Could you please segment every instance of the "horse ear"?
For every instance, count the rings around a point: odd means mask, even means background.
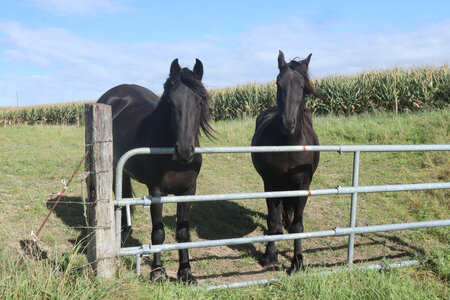
[[[203,66],[202,62],[198,59],[196,59],[196,62],[194,66],[193,72],[194,78],[195,78],[200,81],[201,81],[203,74]]]
[[[181,68],[178,62],[178,58],[177,58],[175,59],[174,59],[171,65],[170,70],[170,75],[169,75],[171,79],[178,79],[180,76],[181,72]]]
[[[310,59],[311,61],[311,57],[312,53],[311,52],[308,56],[308,57],[301,61],[301,64],[302,68],[306,71],[304,72],[308,72],[308,67]]]
[[[306,59],[304,61],[306,65],[306,67],[308,67],[312,54],[311,52]]]
[[[282,68],[286,65],[285,56],[284,58],[284,53],[280,50],[279,49],[278,63],[278,67],[281,71],[281,67]]]

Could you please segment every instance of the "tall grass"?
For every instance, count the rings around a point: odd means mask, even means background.
[[[450,73],[449,68],[446,64],[438,67],[425,66],[407,69],[395,68],[377,71],[364,72],[356,75],[340,76],[342,75],[330,76],[313,80],[313,85],[328,101],[324,101],[313,97],[308,98],[307,105],[314,115],[347,115],[359,113],[386,111],[399,113],[443,108],[448,106],[450,102]],[[264,109],[276,105],[276,86],[274,81],[267,83],[250,83],[233,87],[210,90],[211,100],[211,115],[214,120],[223,120],[238,119],[244,116],[251,117],[255,116]],[[45,105],[17,108],[9,107],[0,109],[0,125],[23,124],[84,124],[84,102],[50,105]]]

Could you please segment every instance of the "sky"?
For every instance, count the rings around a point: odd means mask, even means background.
[[[311,77],[316,78],[337,74],[342,75],[393,67],[411,67],[423,65],[440,65],[448,63],[450,55],[450,1],[383,1],[325,1],[252,0],[192,1],[84,0],[1,0],[0,5],[0,106],[21,106],[97,99],[110,88],[123,83],[132,83],[144,86],[157,93],[161,93],[172,61],[177,57],[182,67],[192,68],[197,57],[204,63],[203,82],[206,88],[218,88],[253,82],[267,82],[275,79],[278,73],[277,66],[278,51],[282,49],[287,60],[297,57],[303,58],[312,53],[309,69]]]

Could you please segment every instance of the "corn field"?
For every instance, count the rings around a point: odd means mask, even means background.
[[[364,72],[356,75],[340,76],[329,76],[313,80],[313,85],[319,93],[327,99],[327,102],[310,96],[307,100],[307,105],[314,115],[332,114],[337,115],[345,115],[375,112],[394,112],[399,113],[435,109],[447,108],[450,102],[450,72],[447,64],[439,67],[419,67],[407,69],[395,68],[378,71]],[[233,87],[210,90],[211,102],[211,115],[214,120],[224,120],[241,118],[245,116],[253,117],[266,108],[276,105],[276,85],[274,81],[265,84],[259,83],[240,85]],[[43,105],[24,107],[0,107],[0,125],[23,124],[69,124],[84,125],[84,102],[74,102],[65,104]]]
[[[373,112],[383,112],[388,111],[398,113],[434,109],[441,109],[447,107],[450,102],[450,71],[448,65],[437,67],[420,67],[408,69],[395,68],[379,71],[364,72],[356,75],[342,76],[328,76],[323,78],[312,80],[313,85],[319,93],[327,99],[327,102],[314,97],[307,98],[307,107],[316,115],[332,114],[337,115],[346,115]],[[250,84],[227,88],[211,90],[210,94],[212,99],[211,104],[212,115],[215,120],[222,120],[239,118],[243,116],[254,116],[264,109],[276,105],[276,85],[275,81],[265,84]]]
[[[24,107],[0,107],[0,126],[16,124],[49,124],[72,125],[74,124],[79,126],[84,124],[84,103],[88,102],[74,102],[72,103],[53,104],[45,105],[40,105]]]

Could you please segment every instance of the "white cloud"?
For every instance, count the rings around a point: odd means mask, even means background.
[[[51,12],[58,14],[73,14],[80,15],[105,14],[110,14],[129,9],[126,6],[117,1],[111,0],[32,0],[33,3],[38,7]]]
[[[313,54],[310,66],[311,73],[315,77],[338,73],[346,74],[392,66],[407,66],[425,64],[442,64],[449,60],[450,48],[450,21],[437,24],[431,24],[408,31],[371,34],[349,34],[339,33],[323,24],[319,26],[307,20],[293,18],[275,23],[263,24],[244,34],[234,37],[208,37],[176,43],[162,43],[152,42],[128,44],[122,43],[112,43],[83,38],[63,29],[55,28],[28,28],[18,23],[0,23],[0,32],[6,36],[5,50],[3,58],[22,66],[33,66],[33,73],[26,76],[8,75],[0,78],[0,105],[15,105],[15,91],[19,91],[20,102],[24,105],[50,102],[95,99],[111,87],[123,83],[135,83],[143,85],[156,92],[161,92],[163,83],[167,77],[171,61],[175,58],[179,58],[182,65],[192,68],[196,58],[200,58],[204,63],[205,71],[204,82],[207,87],[220,87],[255,81],[264,82],[275,79],[277,72],[277,57],[279,49],[283,50],[287,59]]]

